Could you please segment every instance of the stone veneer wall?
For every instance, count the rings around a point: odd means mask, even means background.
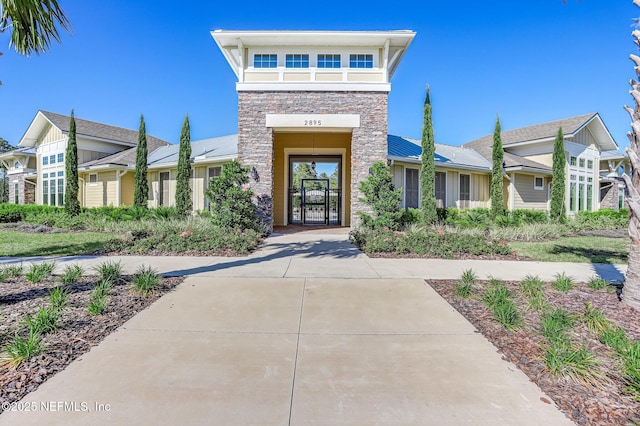
[[[35,203],[35,185],[25,182],[24,174],[14,174],[9,176],[9,203],[13,204],[15,200],[15,190],[14,192],[15,183],[18,183],[19,195],[19,204],[31,204]]]
[[[359,200],[362,195],[359,189],[360,182],[367,178],[370,166],[377,161],[386,161],[388,154],[387,144],[388,122],[388,92],[238,92],[238,159],[246,167],[255,167],[258,175],[258,181],[251,180],[251,186],[256,194],[256,199],[261,219],[271,230],[273,223],[273,174],[274,140],[273,129],[266,127],[266,114],[360,114],[360,128],[353,128],[351,146],[351,227],[355,227],[359,222],[358,211],[368,211],[368,207]]]
[[[617,183],[613,183],[610,187],[601,189],[600,194],[601,199],[600,202],[600,209],[613,209],[617,211],[619,210],[619,189]]]

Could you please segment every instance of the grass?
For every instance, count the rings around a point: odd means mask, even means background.
[[[113,261],[105,261],[93,269],[101,276],[103,282],[108,281],[106,282],[115,283],[118,278],[122,275],[122,265],[120,261],[117,262]]]
[[[43,352],[45,348],[45,346],[42,341],[42,335],[30,329],[29,332],[28,337],[23,337],[16,333],[12,341],[3,348],[7,355],[4,359],[7,360],[16,367],[22,363]]]
[[[34,332],[39,334],[43,334],[55,331],[58,327],[58,321],[61,315],[61,311],[51,308],[47,308],[41,307],[32,318],[28,316],[25,318],[25,322],[31,332]]]
[[[471,296],[472,290],[472,286],[477,280],[477,276],[473,269],[466,269],[462,274],[460,279],[456,285],[455,290],[456,295],[463,298],[467,298]]]
[[[611,327],[611,323],[604,315],[600,309],[594,307],[590,302],[586,302],[585,305],[584,321],[588,329],[593,333],[599,336]]]
[[[45,262],[38,264],[31,264],[30,268],[25,274],[25,278],[33,283],[39,283],[44,279],[50,277],[53,272],[55,268],[55,261],[50,262]]]
[[[598,368],[598,359],[584,346],[578,348],[565,341],[555,341],[545,348],[544,355],[544,360],[547,367],[554,376],[560,375],[569,378],[574,381],[580,382],[586,385],[598,385],[604,378],[601,372]]]
[[[132,283],[135,290],[141,294],[145,296],[149,295],[157,286],[160,282],[160,276],[154,268],[150,267],[140,266],[136,273],[134,275],[132,279]]]
[[[553,283],[553,287],[558,291],[567,292],[574,288],[574,284],[573,279],[564,272],[555,275],[556,279]]]
[[[2,271],[2,275],[6,278],[14,277],[18,277],[22,276],[24,268],[23,267],[22,263],[19,265],[14,265],[6,266]]]
[[[610,283],[606,280],[603,278],[594,276],[589,279],[588,283],[587,283],[589,287],[595,290],[597,290],[608,289],[613,291],[613,287],[611,287]]]
[[[16,257],[39,256],[45,255],[50,256],[66,256],[73,255],[92,254],[103,249],[105,243],[118,238],[118,235],[105,233],[93,232],[51,233],[26,233],[10,230],[0,230],[0,256],[12,256]]]
[[[597,236],[580,236],[578,237],[562,237],[554,240],[533,242],[510,242],[509,245],[518,256],[525,256],[540,261],[565,262],[592,263],[623,264],[627,263],[629,244],[629,238],[613,238]]]
[[[544,282],[536,275],[527,274],[521,283],[521,288],[523,293],[529,298],[533,298],[541,294],[543,288]]]
[[[510,292],[504,283],[497,278],[490,278],[490,287],[487,288],[483,297],[483,300],[492,311],[495,320],[509,330],[513,330],[519,327],[523,323],[522,318],[517,306],[513,300]]]
[[[61,276],[60,275],[61,280],[64,285],[71,285],[77,283],[84,273],[83,268],[79,265],[66,265]]]
[[[56,311],[62,311],[65,307],[67,303],[70,293],[66,288],[62,287],[56,287],[51,289],[49,293],[49,297],[52,309]]]
[[[542,327],[542,335],[550,342],[565,342],[569,340],[566,331],[574,325],[574,319],[565,309],[558,308],[544,315],[541,317]]]
[[[90,295],[89,302],[87,307],[91,315],[99,315],[105,312],[108,305],[108,293],[112,287],[112,281],[106,280],[102,280],[99,284],[95,286],[91,294]]]

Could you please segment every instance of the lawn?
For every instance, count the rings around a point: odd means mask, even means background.
[[[625,264],[627,260],[629,248],[629,238],[614,238],[598,236],[580,236],[578,237],[562,237],[554,240],[538,242],[509,242],[509,246],[515,251],[518,256],[525,256],[540,261],[574,262],[591,263]]]
[[[113,239],[118,238],[117,234],[90,232],[36,233],[28,233],[10,230],[0,230],[0,256],[15,256],[19,257],[38,256],[61,256],[91,254],[101,250],[106,242]]]

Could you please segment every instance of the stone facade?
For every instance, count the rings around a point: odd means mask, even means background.
[[[368,207],[359,200],[362,196],[359,187],[360,182],[367,178],[370,166],[377,161],[386,161],[388,153],[387,146],[388,118],[388,92],[318,92],[240,91],[238,95],[238,160],[245,166],[256,170],[253,174],[257,179],[251,178],[251,185],[255,193],[261,219],[271,230],[273,222],[274,130],[266,127],[266,114],[360,114],[360,127],[353,129],[351,144],[351,196],[351,226],[355,227],[359,220],[357,211],[368,211]]]
[[[600,209],[612,209],[618,211],[619,209],[619,188],[617,183],[613,183],[611,186],[605,187],[600,190]]]
[[[16,182],[18,185],[18,204],[31,204],[35,203],[35,185],[31,183],[26,182],[23,174],[14,174],[9,176],[9,203],[15,203],[15,188]]]

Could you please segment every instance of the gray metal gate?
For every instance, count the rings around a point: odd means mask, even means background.
[[[316,225],[341,225],[341,189],[330,189],[330,179],[301,179],[301,189],[293,188],[289,189],[289,223],[293,224]]]

